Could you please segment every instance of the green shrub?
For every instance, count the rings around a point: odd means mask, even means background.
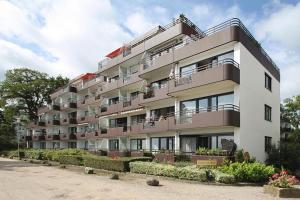
[[[45,159],[45,152],[44,150],[34,149],[27,149],[29,150],[25,150],[25,157],[30,159],[43,160]]]
[[[177,167],[184,167],[194,165],[196,165],[192,162],[185,162],[181,161],[183,162],[175,162],[173,165]]]
[[[113,159],[106,157],[87,156],[85,157],[84,158],[84,164],[86,167],[90,167],[98,169],[102,169],[114,171],[119,171],[123,172],[125,171],[129,171],[129,164],[130,162],[139,161],[150,161],[151,159],[146,157],[138,158],[131,158],[127,157],[115,159]]]
[[[267,166],[264,164],[258,162],[252,163],[248,163],[244,162],[242,163],[233,163],[228,166],[222,166],[220,169],[222,172],[234,175],[237,181],[244,182],[266,182],[270,176],[274,173],[275,169],[271,166]]]
[[[160,176],[172,177],[181,179],[190,180],[203,181],[207,181],[206,171],[204,170],[198,169],[195,165],[191,166],[181,167],[176,167],[172,165],[169,165],[152,162],[133,162],[131,163],[130,164],[130,172],[135,173],[146,174]]]
[[[194,164],[193,166],[179,167],[175,170],[177,175],[176,176],[180,179],[189,180],[193,180],[203,182],[207,181],[207,174],[206,170],[202,169],[198,169]]]
[[[57,160],[60,164],[74,165],[81,166],[82,166],[84,162],[83,163],[83,158],[82,156],[72,155],[68,155],[64,156],[59,156]]]
[[[216,170],[211,170],[211,173],[213,178],[216,182],[228,184],[232,184],[236,182],[234,175],[226,173]]]

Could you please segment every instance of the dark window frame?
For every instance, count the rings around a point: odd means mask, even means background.
[[[167,140],[166,145],[167,143],[167,149],[163,149],[165,150],[169,150],[173,151],[175,148],[175,137],[151,137],[150,140],[150,150],[153,151],[152,144],[152,140],[154,139],[158,139],[158,149],[157,151],[163,150],[161,148],[161,139],[165,139]],[[172,147],[170,150],[170,145],[169,147],[170,141],[168,140],[172,140]]]
[[[272,144],[272,137],[268,136],[265,136],[265,152],[269,152],[271,150]]]
[[[144,150],[143,147],[143,141],[147,141],[146,140],[145,138],[140,138],[136,139],[131,139],[130,142],[130,149],[131,151],[135,151]],[[132,145],[131,147],[132,141],[135,141],[136,143],[137,149],[132,149]]]
[[[112,139],[110,140],[109,141],[109,151],[118,151],[119,149],[119,140],[117,139]],[[114,146],[116,143],[116,147]]]
[[[272,80],[271,76],[266,73],[265,74],[265,88],[269,90],[270,91],[272,91]]]
[[[272,122],[272,107],[268,106],[270,105],[265,104],[264,107],[264,119],[267,121]]]

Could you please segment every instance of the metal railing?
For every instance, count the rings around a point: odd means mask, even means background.
[[[239,68],[239,64],[237,62],[230,58],[226,58],[217,62],[211,62],[207,64],[199,66],[198,66],[194,69],[188,70],[184,72],[175,74],[173,78],[175,79],[175,86],[183,85],[192,82],[192,74],[207,70],[212,68],[219,67],[220,67],[226,64],[231,64],[238,68]]]

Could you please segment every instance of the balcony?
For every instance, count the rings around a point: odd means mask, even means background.
[[[206,65],[200,66],[193,70],[188,71],[184,74],[175,75],[175,78],[169,81],[169,92],[172,96],[177,95],[185,95],[191,92],[198,89],[198,87],[205,86],[209,84],[214,84],[218,82],[224,81],[231,81],[238,84],[240,83],[240,77],[239,64],[234,61],[235,60],[229,59],[225,59],[215,63],[211,63]],[[227,84],[224,82],[222,85]]]
[[[63,110],[76,109],[77,107],[77,103],[75,102],[67,102],[63,103],[61,110],[62,109]]]
[[[87,123],[89,120],[88,116],[80,116],[78,117],[77,118],[77,122],[80,123]]]
[[[86,135],[88,134],[84,133],[76,133],[76,138],[79,140],[85,140],[86,139]]]
[[[77,124],[77,122],[76,118],[64,118],[60,120],[60,124],[62,125]]]
[[[63,133],[65,134],[61,134],[60,139],[60,140],[64,141],[73,140],[77,140],[77,137],[75,133]]]
[[[100,131],[98,130],[91,130],[87,132],[86,135],[86,139],[95,140],[93,139],[98,139],[100,135]]]
[[[116,125],[118,126],[110,127],[108,128],[107,133],[108,136],[121,136],[125,134],[130,132],[130,127],[126,125]]]
[[[162,120],[146,120],[143,124],[142,129],[142,133],[150,133],[161,132],[165,132],[169,130],[169,120],[168,122],[167,118],[163,118]]]
[[[103,85],[106,81],[105,77],[101,76],[100,77],[94,78],[84,83],[83,84],[78,90],[83,90],[97,85],[103,83]]]
[[[227,105],[222,105],[214,107],[203,108],[199,110],[188,110],[181,112],[175,114],[175,115],[168,118],[169,124],[169,130],[175,130],[190,129],[197,128],[220,127],[226,127],[230,126],[235,127],[240,127],[240,116],[239,107],[231,104],[225,104]]]
[[[121,87],[135,83],[142,80],[141,79],[139,76],[140,75],[139,71],[136,71],[135,73],[125,76],[121,77],[118,81],[118,86]]]
[[[44,141],[45,139],[45,135],[34,135],[32,139],[34,140],[32,141]]]
[[[130,130],[130,134],[138,134],[142,133],[143,129],[143,123],[135,123],[137,124],[132,124]]]
[[[121,102],[119,104],[118,110],[119,112],[137,109],[142,107],[143,106],[139,105],[140,99],[140,97],[141,99],[143,94],[139,94],[139,96],[135,98],[128,100],[124,100]]]
[[[60,140],[60,135],[58,134],[51,134],[46,136],[46,141],[49,141]]]
[[[77,88],[74,86],[70,86],[67,88],[68,92],[77,93]]]
[[[167,99],[171,98],[171,97],[167,95],[168,91],[168,87],[166,85],[165,87],[159,88],[150,88],[144,95],[140,96],[140,100],[139,103],[143,105],[144,104],[146,104],[161,100]]]
[[[52,126],[50,125],[55,126],[61,125],[60,124],[60,120],[56,119],[51,119],[53,120],[49,120],[46,122],[48,123],[46,124]]]
[[[119,103],[114,103],[116,104],[107,105],[103,105],[101,106],[99,111],[98,114],[100,116],[102,116],[112,114],[118,112]]]

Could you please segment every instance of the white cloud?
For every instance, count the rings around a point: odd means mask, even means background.
[[[299,23],[297,19],[300,19],[300,3],[294,5],[280,4],[280,2],[275,1],[273,6],[274,8],[268,10],[266,18],[264,18],[257,22],[255,26],[255,34],[259,41],[261,41],[268,51],[270,55],[275,61],[281,69],[281,98],[283,99],[291,96],[300,94],[300,81],[299,77],[300,71],[300,42],[299,38],[300,32],[300,28]],[[269,7],[273,7],[270,4]]]
[[[35,54],[32,49],[20,44],[6,43],[5,50],[11,53],[0,53],[0,66],[4,69],[20,66],[30,66],[54,75],[62,74],[71,78],[81,73],[97,70],[97,63],[105,55],[119,46],[125,41],[131,40],[131,36],[121,28],[115,15],[115,11],[108,0],[99,1],[95,0],[79,1],[68,0],[64,1],[55,0],[46,2],[42,4],[31,2],[16,2],[0,1],[0,19],[1,23],[0,30],[0,34],[11,40],[15,38],[25,44],[33,44],[37,45],[44,51],[50,54],[57,59],[55,62],[51,61],[44,56]]]

